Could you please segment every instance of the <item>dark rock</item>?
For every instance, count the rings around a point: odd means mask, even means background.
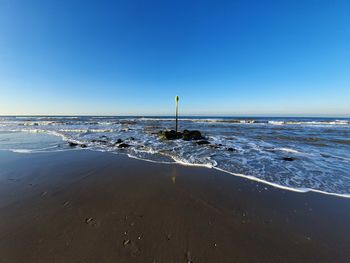
[[[172,140],[176,139],[180,139],[182,136],[183,135],[179,132],[177,132],[173,130],[169,130],[167,131],[161,131],[159,132],[159,136],[163,139]]]
[[[72,142],[69,141],[68,143],[70,147],[74,147],[78,146],[78,143]]]
[[[210,142],[205,140],[203,140],[195,142],[199,145],[205,145],[210,144]]]
[[[128,120],[122,120],[119,122],[117,122],[123,125],[137,124],[136,123],[136,121]]]
[[[96,143],[94,142],[105,144],[109,141],[105,140],[100,140],[102,139],[97,140],[93,139],[95,140],[91,140],[91,142]]]
[[[88,146],[85,144],[80,144],[73,142],[68,142],[69,146],[72,147],[77,147],[78,146],[82,148],[86,148]]]
[[[184,130],[182,134],[182,139],[187,141],[192,140],[201,140],[205,138],[202,136],[200,131],[196,130],[188,131],[190,130]]]
[[[130,147],[130,145],[125,143],[122,143],[118,145],[118,148],[126,148]]]
[[[115,142],[118,144],[122,143],[124,141],[121,139],[119,139]]]
[[[227,151],[231,151],[231,152],[235,151],[235,149],[231,147],[227,148]]]
[[[295,159],[291,157],[283,157],[282,160],[287,161],[294,161]]]
[[[99,139],[95,139],[91,140],[91,142],[106,143],[108,142],[108,137],[104,135],[101,135]]]

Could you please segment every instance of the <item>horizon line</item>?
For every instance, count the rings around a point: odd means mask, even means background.
[[[256,117],[261,117],[280,118],[285,117],[290,118],[294,117],[311,118],[350,118],[350,114],[328,115],[330,114],[312,114],[308,115],[294,114],[284,114],[278,115],[274,114],[268,115],[270,114],[246,114],[248,115],[240,114],[235,115],[225,114],[217,114],[219,115],[211,114],[184,114],[179,116],[179,118],[186,117],[232,117],[230,118],[238,117],[236,118],[249,117],[251,118]],[[0,117],[140,117],[138,118],[147,117],[174,117],[174,114],[163,114],[159,115],[155,114],[147,114],[143,115],[139,114],[135,115],[131,114],[122,115],[112,114],[95,114],[97,115],[91,114],[11,114],[1,115],[0,113]]]

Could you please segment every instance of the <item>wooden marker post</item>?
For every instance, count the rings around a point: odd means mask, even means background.
[[[178,131],[178,106],[179,96],[177,96],[175,97],[176,107],[176,129],[175,130],[177,134]]]

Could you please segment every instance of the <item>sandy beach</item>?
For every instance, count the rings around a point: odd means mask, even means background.
[[[350,204],[349,199],[315,193],[299,193],[278,189],[206,168],[151,163],[130,158],[124,155],[81,150],[63,152],[28,154],[19,154],[0,151],[0,263],[33,262],[348,262],[350,255]]]
[[[350,11],[350,1],[271,1],[117,1],[46,1],[0,0],[0,263],[350,263]]]

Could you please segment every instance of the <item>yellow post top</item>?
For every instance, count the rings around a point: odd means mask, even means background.
[[[179,100],[179,96],[175,96],[175,101],[178,102]]]

